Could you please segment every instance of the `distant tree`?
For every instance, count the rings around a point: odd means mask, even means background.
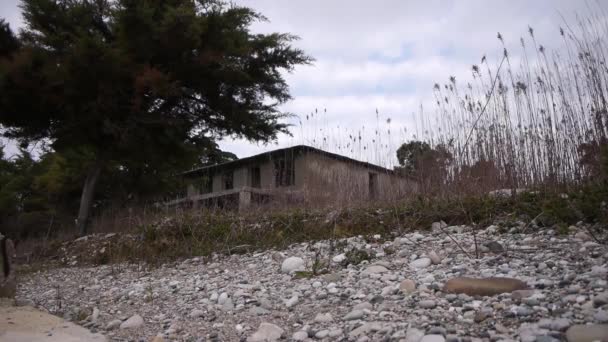
[[[603,138],[598,141],[593,141],[582,143],[578,146],[578,151],[582,168],[585,172],[583,176],[588,179],[599,181],[608,182],[608,140]]]
[[[430,190],[435,188],[444,182],[447,175],[447,167],[452,159],[452,155],[443,145],[439,145],[433,148],[427,143],[422,141],[412,141],[407,143],[402,144],[397,151],[397,158],[400,166],[395,169],[403,174],[417,179],[426,190]]]
[[[463,186],[470,188],[473,183],[477,191],[484,192],[501,188],[506,185],[501,179],[500,171],[493,160],[482,159],[477,161],[472,165],[463,165],[457,175],[458,182]]]
[[[0,123],[6,129],[4,136],[25,142],[45,139],[55,152],[79,151],[81,164],[86,170],[77,219],[77,227],[81,234],[86,234],[86,224],[100,174],[114,165],[151,170],[160,165],[196,160],[202,150],[214,150],[217,138],[230,135],[255,141],[271,141],[280,132],[287,132],[287,126],[278,120],[289,114],[280,111],[278,106],[291,98],[282,71],[291,71],[296,65],[309,63],[312,59],[290,45],[296,37],[289,34],[254,34],[249,31],[250,24],[265,18],[249,8],[228,4],[219,0],[22,0],[21,5],[26,26],[17,39],[3,20],[0,26]]]
[[[442,167],[452,159],[451,155],[443,145],[439,145],[433,148],[427,143],[422,141],[410,141],[412,142],[402,144],[397,151],[397,158],[400,165],[400,170],[406,174],[411,175],[417,175],[431,168]]]

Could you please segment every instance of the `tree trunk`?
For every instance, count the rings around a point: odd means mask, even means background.
[[[94,197],[94,193],[95,189],[102,167],[102,162],[95,162],[89,170],[84,184],[81,197],[79,210],[78,217],[76,221],[76,225],[79,232],[80,236],[85,236],[87,233],[87,222]]]

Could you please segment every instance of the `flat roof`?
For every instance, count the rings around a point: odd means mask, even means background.
[[[296,146],[274,150],[248,157],[231,161],[203,167],[184,172],[181,174],[184,176],[194,176],[200,174],[208,173],[216,171],[219,169],[230,168],[236,168],[243,165],[266,159],[270,160],[275,156],[287,153],[297,154],[304,153],[314,153],[345,162],[355,164],[370,169],[385,173],[401,176],[398,172],[370,163],[354,159],[341,155],[325,151],[320,149],[305,145],[296,145]]]

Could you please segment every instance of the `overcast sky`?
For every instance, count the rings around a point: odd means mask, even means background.
[[[277,145],[312,144],[336,151],[336,143],[320,144],[321,137],[359,131],[364,126],[373,129],[381,125],[383,133],[390,128],[393,133],[390,139],[385,137],[388,146],[385,159],[367,154],[352,155],[358,158],[382,163],[407,136],[396,132],[416,132],[412,114],[432,98],[432,87],[435,82],[445,82],[449,76],[455,76],[460,81],[466,81],[470,76],[471,65],[478,63],[481,57],[486,54],[491,65],[498,63],[503,49],[496,38],[497,32],[501,32],[513,58],[518,50],[520,37],[525,36],[529,25],[533,27],[537,40],[547,47],[558,47],[560,39],[557,29],[562,22],[560,13],[567,17],[588,12],[588,3],[582,0],[539,0],[419,1],[397,0],[376,1],[350,0],[239,0],[235,3],[253,8],[267,17],[270,22],[254,24],[253,30],[259,32],[289,32],[302,37],[296,44],[317,60],[314,65],[300,67],[286,76],[295,100],[284,105],[284,109],[299,116],[290,120],[294,137],[280,136]],[[277,148],[275,144],[267,146],[227,139],[220,146],[242,157]],[[0,16],[7,18],[13,28],[22,26],[17,0],[0,0]],[[319,112],[314,119],[306,120],[306,116],[318,108]],[[337,137],[331,141],[344,140]],[[301,119],[303,127],[298,126]]]

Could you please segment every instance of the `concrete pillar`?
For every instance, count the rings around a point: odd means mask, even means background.
[[[239,194],[239,211],[241,211],[249,207],[251,203],[251,192],[247,191],[240,191]]]

